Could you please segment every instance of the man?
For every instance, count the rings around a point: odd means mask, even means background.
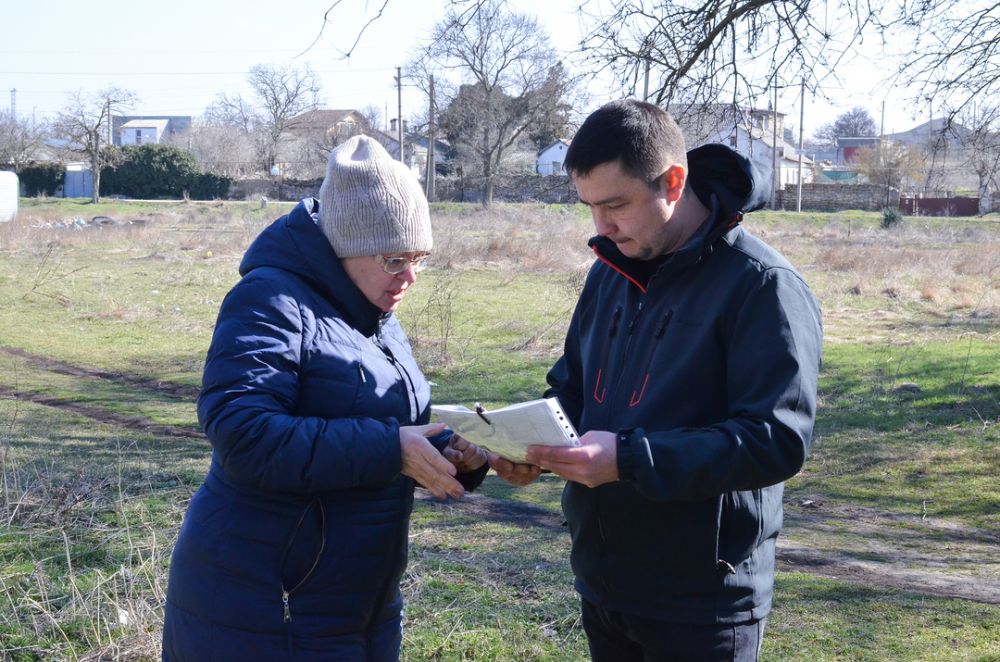
[[[680,130],[666,112],[650,104],[628,100],[607,104],[590,115],[572,141],[564,161],[583,202],[590,207],[598,236],[589,241],[598,258],[590,271],[569,328],[562,356],[549,373],[546,396],[557,397],[582,434],[579,448],[532,446],[527,457],[531,465],[516,465],[492,455],[491,466],[515,485],[533,481],[544,468],[567,479],[563,505],[572,540],[571,560],[592,658],[599,662],[666,660],[756,660],[771,603],[776,539],[782,524],[782,482],[799,471],[810,448],[822,338],[819,306],[802,278],[781,255],[738,225],[744,214],[765,204],[770,184],[748,160],[723,145],[705,145],[686,154]]]

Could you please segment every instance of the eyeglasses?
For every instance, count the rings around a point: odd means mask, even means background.
[[[423,253],[412,257],[404,256],[391,256],[375,255],[375,260],[381,264],[384,271],[389,274],[394,275],[400,274],[410,267],[416,272],[422,271],[426,266],[426,261],[429,257],[430,253]]]

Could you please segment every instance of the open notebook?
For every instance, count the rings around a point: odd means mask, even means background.
[[[533,445],[579,446],[578,434],[556,398],[546,398],[518,403],[497,410],[472,409],[459,405],[444,405],[432,406],[432,418],[444,423],[467,440],[514,462],[525,462],[526,447]]]

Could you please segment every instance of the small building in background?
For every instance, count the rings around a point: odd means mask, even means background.
[[[116,146],[129,145],[158,144],[166,142],[176,142],[177,138],[190,130],[192,122],[191,116],[152,116],[112,116],[112,140]]]
[[[569,144],[566,140],[560,139],[544,148],[538,152],[535,163],[535,173],[542,175],[553,175],[566,174],[563,166],[565,157]]]
[[[169,120],[132,120],[124,124],[119,131],[119,140],[115,143],[122,146],[150,144],[159,144],[166,134],[169,124]]]
[[[88,164],[80,162],[74,163],[67,163],[63,186],[63,197],[68,198],[88,198],[93,196],[93,178],[92,173]]]

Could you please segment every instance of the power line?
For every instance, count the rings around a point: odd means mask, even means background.
[[[227,75],[244,75],[250,72],[248,68],[240,71],[218,71],[214,72],[196,71],[164,72],[132,71],[109,71],[105,72],[95,71],[80,72],[68,71],[0,71],[0,74],[9,75],[58,76],[109,76],[113,75],[124,76],[192,76]],[[383,71],[392,71],[394,67],[380,67],[376,68],[324,69],[311,69],[312,73],[325,74],[367,73]]]

